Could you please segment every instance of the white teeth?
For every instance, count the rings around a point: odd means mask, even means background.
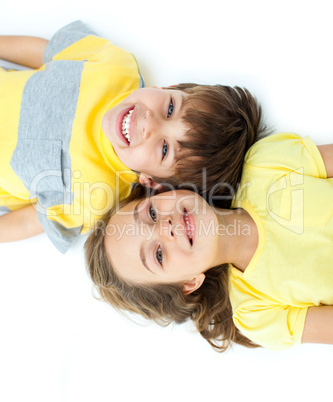
[[[187,229],[187,233],[190,239],[192,239],[192,236],[189,222],[188,217],[188,215],[184,215],[184,218],[186,223]]]
[[[129,134],[130,128],[130,122],[131,116],[133,112],[133,109],[132,109],[124,116],[122,124],[122,133],[123,135],[130,144],[130,138]]]

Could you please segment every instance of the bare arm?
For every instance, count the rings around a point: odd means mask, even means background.
[[[333,144],[329,144],[325,145],[317,146],[320,152],[324,162],[326,169],[328,178],[332,178],[333,176]]]
[[[43,63],[43,57],[44,53],[48,40],[36,37],[26,36],[0,36],[0,59],[8,61],[35,69],[41,67]]]
[[[333,344],[333,306],[321,306],[319,307],[310,307],[307,312],[303,334],[302,339],[302,343],[312,343]]]
[[[33,205],[14,211],[10,212],[0,216],[0,242],[8,242],[20,240],[28,238],[39,234],[44,231],[42,226],[38,219],[37,212]]]

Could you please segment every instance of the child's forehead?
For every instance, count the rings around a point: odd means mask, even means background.
[[[189,110],[194,111],[200,111],[205,112],[205,113],[210,111],[204,97],[198,95],[195,91],[191,92],[187,92],[177,89],[178,90],[174,90],[181,95],[182,99],[182,114],[184,118]]]

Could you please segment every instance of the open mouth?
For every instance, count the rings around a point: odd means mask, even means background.
[[[131,141],[130,132],[131,122],[131,118],[133,111],[133,109],[131,109],[124,117],[122,122],[121,131],[122,134],[129,145]]]
[[[186,209],[184,209],[184,223],[185,221],[186,234],[188,238],[190,245],[193,246],[194,230],[194,225],[190,222],[190,218],[188,213]]]

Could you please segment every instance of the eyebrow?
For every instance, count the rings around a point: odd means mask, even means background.
[[[140,248],[140,258],[143,265],[148,271],[154,274],[155,274],[148,266],[146,260],[144,249],[141,243]],[[137,224],[139,224],[139,219],[138,208],[141,201],[140,201],[135,205],[134,212],[134,219]]]
[[[134,219],[137,224],[139,223],[138,211],[138,207],[140,203],[140,201],[135,205],[134,212]]]
[[[178,111],[177,109],[177,114],[181,116],[180,117],[181,119],[183,115],[184,103],[184,99],[185,97],[182,93],[180,96],[180,101],[175,99],[175,100],[177,103]],[[180,149],[181,149],[179,144],[177,140],[176,142],[177,146],[174,146],[173,149],[173,162],[177,160],[179,157],[180,153]]]
[[[177,142],[177,146],[174,146],[173,149],[173,163],[179,159],[180,151],[180,145],[178,144],[178,140]]]

